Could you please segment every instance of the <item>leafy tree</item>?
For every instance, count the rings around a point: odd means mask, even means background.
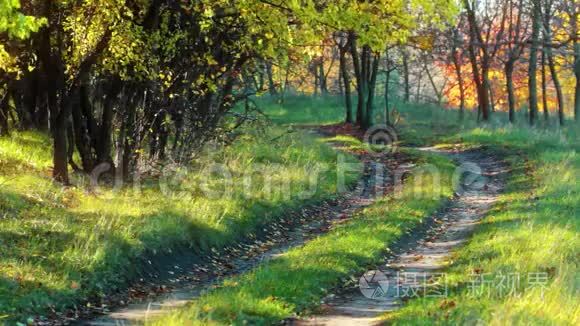
[[[33,33],[37,31],[45,22],[45,20],[23,14],[20,10],[21,6],[19,0],[5,0],[0,3],[0,72],[15,72],[16,66],[16,59],[8,53],[7,48],[11,43],[26,39]]]
[[[237,102],[253,94],[247,84],[253,80],[257,90],[264,88],[259,76],[265,72],[271,92],[276,92],[271,62],[283,67],[321,57],[327,42],[334,32],[344,31],[353,38],[350,48],[353,57],[360,53],[362,60],[356,78],[359,91],[358,122],[365,128],[372,124],[376,80],[381,53],[388,44],[404,43],[414,29],[427,22],[443,23],[454,15],[452,0],[422,1],[352,1],[208,0],[190,1],[148,0],[26,1],[21,14],[19,1],[3,1],[0,10],[0,31],[3,40],[0,55],[3,70],[2,131],[12,127],[49,129],[53,139],[53,178],[65,184],[70,183],[69,168],[84,174],[114,173],[121,179],[132,179],[144,158],[161,163],[169,157],[183,163],[207,140],[227,133],[226,117]],[[322,91],[328,90],[327,78],[331,67],[325,71],[324,61],[316,69]],[[20,73],[18,77],[7,75],[9,68]]]

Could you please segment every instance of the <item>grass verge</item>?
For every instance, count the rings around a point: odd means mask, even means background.
[[[448,139],[455,142],[460,141],[468,145],[486,145],[505,157],[511,165],[513,172],[506,190],[495,207],[477,228],[475,234],[466,246],[454,253],[452,266],[446,270],[449,294],[446,298],[423,298],[412,300],[403,309],[382,316],[386,324],[407,325],[446,325],[469,324],[502,325],[580,325],[580,258],[579,254],[580,242],[580,185],[578,177],[580,173],[580,160],[577,130],[573,128],[553,132],[536,129],[511,127],[503,128],[488,127],[468,130]]]
[[[209,292],[184,308],[152,322],[157,325],[260,324],[272,324],[298,313],[306,313],[318,305],[323,297],[332,289],[354,275],[358,275],[367,267],[382,261],[385,246],[399,238],[402,234],[410,230],[440,207],[442,202],[452,195],[451,175],[454,167],[451,161],[442,156],[412,152],[417,157],[419,162],[436,166],[441,173],[441,188],[435,190],[432,178],[416,178],[412,176],[406,179],[402,197],[396,200],[390,196],[380,199],[347,223],[339,225],[327,234],[321,236],[307,243],[303,246],[292,249],[282,256],[260,266],[247,274],[227,279],[220,287]]]
[[[190,169],[164,169],[167,174],[162,183],[157,179],[144,177],[138,189],[130,186],[115,190],[105,186],[89,191],[82,177],[76,176],[76,186],[65,188],[52,183],[50,178],[51,154],[48,136],[36,133],[23,132],[0,138],[0,271],[0,323],[22,321],[31,316],[46,314],[83,301],[98,305],[101,298],[123,286],[137,274],[142,257],[155,253],[162,256],[176,249],[187,248],[201,256],[210,249],[216,249],[253,234],[289,210],[337,196],[337,172],[331,169],[321,170],[321,166],[336,167],[337,153],[327,145],[302,133],[288,134],[283,128],[272,128],[265,132],[247,131],[232,146],[210,150],[195,161]],[[352,183],[358,179],[357,172],[346,174],[346,183]],[[357,162],[353,157],[346,155],[347,162]],[[317,179],[316,188],[312,188],[313,176]]]

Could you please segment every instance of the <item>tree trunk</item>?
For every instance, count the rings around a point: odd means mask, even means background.
[[[56,181],[66,185],[70,184],[68,172],[68,155],[67,146],[72,146],[72,144],[67,144],[67,130],[71,107],[72,103],[70,103],[70,96],[68,99],[64,99],[63,107],[59,111],[54,120],[52,133],[53,135],[53,179]]]
[[[370,48],[367,46],[363,46],[362,50],[361,61],[361,93],[359,96],[363,98],[361,110],[360,115],[360,124],[363,129],[366,129],[367,125],[367,108],[368,104],[367,99],[368,99],[370,72],[371,68],[370,64],[371,58]]]
[[[339,64],[339,74],[335,84],[338,88],[338,93],[340,96],[344,96],[345,95],[344,92],[343,80],[342,67],[341,68]]]
[[[339,59],[340,69],[340,73],[342,77],[342,83],[344,92],[346,116],[345,121],[347,123],[353,123],[354,121],[352,114],[352,104],[350,84],[350,78],[347,67],[346,58],[346,50],[340,47]]]
[[[326,76],[324,70],[324,61],[321,61],[318,67],[319,72],[318,73],[320,81],[319,80],[320,90],[322,95],[326,95],[328,92],[327,81]]]
[[[21,80],[17,80],[7,85],[7,96],[11,96],[14,107],[14,111],[16,114],[16,120],[13,120],[14,125],[23,130],[29,129],[32,127],[31,116],[27,110],[25,103],[26,102],[23,94],[29,90],[27,90],[28,86],[25,78]]]
[[[542,98],[542,102],[544,118],[545,122],[547,123],[549,119],[548,105],[547,84],[546,79],[545,58],[545,51],[542,52],[541,61],[541,82]]]
[[[47,131],[51,128],[50,122],[49,107],[47,92],[48,87],[45,73],[41,68],[37,75],[38,90],[37,95],[37,113],[35,117],[35,123],[40,130]]]
[[[487,76],[488,74],[487,68],[482,68],[482,82],[480,87],[481,99],[481,107],[480,105],[481,113],[481,117],[483,121],[488,121],[489,119],[490,107],[490,101],[489,94],[488,90],[490,89],[489,80]]]
[[[107,92],[103,107],[99,132],[99,136],[97,138],[96,154],[97,158],[97,164],[103,163],[107,163],[111,164],[111,168],[114,169],[114,163],[112,157],[112,136],[113,132],[112,128],[114,112],[114,105],[118,96],[122,89],[122,81],[118,78],[114,78]]]
[[[8,118],[8,97],[5,93],[4,95],[0,100],[0,135],[8,135],[10,131],[9,129]]]
[[[125,138],[127,137],[126,128],[126,120],[127,102],[122,107],[122,112],[120,113],[121,121],[117,139],[116,138],[115,151],[115,163],[114,161],[116,167],[115,172],[115,181],[116,185],[122,184],[125,178],[124,170],[125,166],[123,160],[125,156]]]
[[[560,126],[564,126],[564,100],[561,86],[558,75],[556,70],[554,58],[551,45],[552,38],[551,31],[551,15],[552,15],[550,6],[546,4],[544,20],[544,26],[543,30],[544,38],[544,43],[546,44],[546,48],[543,53],[542,62],[543,65],[546,58],[547,58],[549,68],[553,83],[556,91],[558,106],[558,118]],[[542,75],[543,73],[545,76],[545,68],[543,67]]]
[[[404,101],[408,103],[409,101],[410,103],[410,89],[409,72],[408,59],[407,54],[405,50],[402,51],[403,57],[403,68],[404,88]]]
[[[510,123],[515,123],[515,108],[516,102],[514,88],[513,80],[513,76],[514,62],[510,60],[505,64],[504,71],[506,78],[506,86],[508,94],[509,118]]]
[[[417,82],[416,81],[417,86],[415,96],[415,102],[420,103],[420,97],[422,82],[422,74],[419,74]]]
[[[556,69],[554,59],[551,53],[551,50],[549,50],[548,57],[548,63],[553,83],[556,91],[558,106],[558,116],[560,125],[563,126],[565,122],[564,111],[564,100],[563,96],[562,89]]]
[[[385,79],[384,99],[385,101],[385,113],[384,111],[385,117],[385,122],[388,126],[389,125],[391,124],[390,117],[390,106],[389,89],[390,79],[391,69],[390,71],[387,66],[387,69]]]
[[[68,123],[67,130],[67,150],[68,164],[74,169],[72,170],[76,172],[80,172],[82,171],[77,165],[74,161],[74,146],[73,144],[75,143],[74,136],[74,131],[72,126],[71,123]]]
[[[313,67],[314,85],[314,96],[316,96],[318,95],[319,85],[320,80],[318,76],[319,71],[317,66],[316,66],[314,67]]]
[[[490,110],[490,112],[495,112],[495,102],[493,90],[492,86],[488,78],[487,86],[487,90],[489,94]]]
[[[68,185],[69,181],[68,169],[67,132],[71,106],[69,94],[66,94],[64,85],[63,66],[62,61],[58,54],[52,54],[53,50],[50,43],[51,35],[50,26],[45,26],[41,32],[42,36],[39,48],[39,59],[43,72],[46,76],[47,86],[46,92],[51,121],[51,131],[53,139],[53,170],[52,175],[54,180],[63,184]],[[52,9],[51,2],[46,2],[43,10],[46,17],[50,17]]]
[[[539,44],[539,36],[541,25],[541,7],[540,0],[532,0],[532,33],[528,73],[529,103],[529,119],[530,125],[534,125],[536,120],[538,109],[537,80],[536,74],[537,70],[537,60]]]
[[[284,84],[281,91],[280,103],[284,103],[286,92],[287,94],[287,91],[289,83],[290,67],[290,63],[288,63],[286,68],[284,80]]]
[[[265,62],[266,70],[268,81],[269,92],[271,96],[276,96],[278,93],[274,81],[272,69],[272,64],[269,62]]]
[[[469,23],[470,44],[468,48],[475,82],[478,96],[478,119],[480,114],[483,121],[489,121],[489,88],[488,71],[490,62],[484,45],[478,25],[474,9],[470,5],[468,0],[464,0],[464,5],[467,12],[467,16]],[[474,44],[480,44],[482,54],[481,56],[481,63],[478,64],[477,56],[476,45]]]
[[[368,86],[368,93],[366,113],[366,120],[364,126],[365,130],[371,127],[374,123],[374,101],[376,89],[376,83],[377,77],[380,58],[379,52],[371,57],[371,52],[369,48],[369,66],[372,60],[372,66],[369,71],[370,75]]]
[[[123,178],[128,181],[132,175],[133,169],[133,163],[136,145],[136,132],[135,128],[136,106],[135,102],[130,104],[127,108],[126,114],[123,120],[125,135],[123,142],[123,150],[122,163],[121,167],[123,172],[122,173]]]
[[[150,159],[157,160],[157,159],[162,160],[165,158],[165,149],[167,142],[167,134],[168,132],[164,122],[166,118],[167,114],[166,110],[161,109],[159,112],[155,113],[153,120],[150,127],[150,136],[149,155]]]
[[[461,64],[459,59],[459,55],[454,45],[452,51],[452,59],[454,66],[460,94],[460,105],[459,109],[460,113],[460,120],[464,119],[465,111],[465,91]]]
[[[437,87],[434,79],[428,67],[426,61],[424,64],[424,68],[427,75],[432,88],[437,98],[437,103],[440,107],[441,106],[443,98],[443,96],[442,92],[439,91]]]
[[[575,60],[574,69],[576,81],[575,89],[574,112],[574,117],[577,122],[580,121],[580,116],[579,118],[580,112],[580,42],[574,42],[575,56]]]
[[[25,74],[25,76],[21,81],[21,87],[20,92],[23,96],[22,107],[22,111],[24,114],[20,120],[22,129],[39,128],[40,126],[36,124],[35,118],[37,115],[36,109],[38,89],[37,76],[37,71],[33,71]]]
[[[84,109],[81,106],[81,89],[75,89],[70,96],[72,102],[71,106],[75,108],[72,111],[74,137],[74,141],[80,157],[83,170],[87,173],[90,173],[94,167],[94,163],[92,155],[91,142],[87,126],[88,122],[83,113]],[[72,147],[73,142],[68,145]]]
[[[167,126],[163,125],[160,133],[159,138],[157,145],[158,146],[157,151],[157,159],[163,162],[166,158],[166,151],[168,140],[169,135],[169,131],[167,128]]]
[[[358,52],[356,40],[356,35],[352,31],[349,35],[350,52],[353,60],[353,64],[356,82],[357,82],[357,91],[358,95],[357,102],[356,123],[360,125],[363,123],[363,112],[365,105],[365,93],[363,83],[364,81],[361,61]]]

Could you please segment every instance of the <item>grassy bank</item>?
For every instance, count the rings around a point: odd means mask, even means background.
[[[219,248],[254,233],[264,225],[293,208],[336,196],[336,170],[318,170],[319,165],[336,166],[337,155],[330,147],[300,132],[288,133],[283,128],[274,128],[262,133],[249,130],[230,147],[211,149],[192,164],[192,168],[184,170],[163,169],[166,173],[161,187],[157,178],[144,176],[139,189],[129,186],[117,190],[105,186],[89,191],[81,177],[74,178],[77,186],[64,188],[52,183],[50,178],[51,156],[50,143],[45,135],[23,132],[0,138],[0,255],[0,323],[24,319],[85,300],[96,301],[105,294],[125,285],[137,273],[139,257],[153,253],[162,254],[184,247],[201,255],[211,248]],[[312,177],[318,175],[318,183],[314,192],[310,192]],[[347,182],[353,182],[358,178],[355,172],[347,175]],[[347,162],[355,159],[347,156]]]
[[[580,232],[580,185],[579,181],[580,165],[578,129],[572,128],[557,131],[512,127],[489,126],[485,128],[470,129],[446,138],[448,142],[461,142],[472,146],[486,145],[502,155],[511,164],[513,171],[506,190],[495,207],[476,230],[475,234],[466,246],[454,254],[452,266],[446,271],[449,284],[449,296],[445,298],[423,298],[411,301],[402,310],[383,316],[387,324],[410,325],[442,324],[446,325],[471,324],[502,325],[509,324],[528,325],[576,325],[580,323],[580,260],[578,254],[580,243],[578,236]],[[416,133],[432,137],[427,129]]]
[[[255,102],[260,110],[274,123],[279,124],[316,125],[338,123],[344,119],[343,98],[335,96],[322,96],[316,97],[303,95],[299,96],[287,96],[283,99],[276,97],[265,96],[256,98]]]
[[[155,322],[158,325],[233,324],[270,324],[275,323],[296,313],[304,313],[317,307],[320,301],[327,293],[352,275],[360,275],[366,267],[381,262],[386,245],[394,241],[436,210],[444,200],[452,195],[451,176],[454,164],[444,157],[413,152],[418,158],[419,165],[424,162],[435,165],[442,173],[441,192],[433,196],[433,178],[425,178],[415,187],[404,187],[402,198],[396,200],[390,197],[379,200],[350,221],[311,241],[302,247],[298,247],[246,274],[226,280],[221,287],[206,294],[185,308]],[[407,185],[414,184],[416,180],[412,177],[406,180]],[[357,140],[350,140],[351,145],[356,146]]]
[[[474,324],[478,323],[495,325],[516,324],[561,324],[570,325],[580,323],[580,285],[578,277],[580,273],[580,261],[578,256],[580,225],[580,185],[579,181],[580,169],[580,130],[570,119],[565,128],[558,128],[554,116],[547,123],[541,120],[536,128],[528,127],[526,112],[518,112],[516,125],[508,125],[506,113],[495,112],[490,122],[481,127],[477,125],[476,112],[467,112],[462,123],[456,110],[443,110],[432,106],[396,104],[402,116],[398,128],[403,143],[426,145],[445,143],[461,143],[471,146],[488,146],[511,164],[513,171],[506,190],[495,208],[478,228],[472,240],[454,255],[452,266],[447,270],[450,296],[444,299],[428,298],[413,300],[402,310],[383,316],[386,323],[423,325],[430,324]],[[334,112],[343,112],[338,105]],[[474,287],[480,291],[474,296]],[[299,106],[293,110],[302,111]]]

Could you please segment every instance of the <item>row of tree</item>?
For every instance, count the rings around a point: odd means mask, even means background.
[[[207,139],[226,133],[228,127],[239,125],[248,117],[232,110],[238,103],[262,91],[283,97],[300,69],[314,77],[314,92],[326,93],[337,87],[345,95],[346,120],[368,129],[374,122],[378,80],[384,80],[385,111],[389,109],[389,90],[393,72],[400,76],[404,100],[410,101],[413,89],[417,98],[429,89],[440,105],[451,100],[451,90],[458,90],[460,113],[467,106],[473,92],[482,120],[488,120],[499,99],[489,74],[504,71],[510,116],[522,102],[512,76],[519,76],[524,65],[528,69],[530,123],[536,123],[538,110],[537,75],[539,56],[543,93],[546,94],[546,73],[542,67],[548,67],[557,95],[560,119],[564,123],[565,94],[558,75],[565,71],[574,71],[576,82],[574,111],[577,118],[579,109],[580,43],[578,39],[578,6],[575,0],[508,0],[486,1],[454,0],[367,1],[277,0],[78,0],[13,0],[0,3],[0,133],[30,129],[49,131],[53,139],[53,178],[69,184],[69,169],[90,175],[96,169],[130,179],[143,162],[187,161]]]
[[[515,118],[516,102],[513,77],[518,64],[527,63],[529,123],[534,125],[538,118],[538,57],[541,52],[543,106],[546,119],[548,114],[548,108],[546,92],[546,73],[544,69],[548,65],[556,94],[559,120],[560,124],[564,124],[564,100],[557,65],[564,71],[573,72],[576,80],[574,110],[574,114],[577,120],[580,109],[580,36],[578,27],[580,7],[575,0],[556,1],[552,0],[503,0],[496,2],[471,3],[467,0],[463,0],[465,11],[464,19],[451,32],[454,55],[457,59],[455,65],[460,66],[461,47],[466,47],[477,92],[478,104],[483,120],[488,120],[493,107],[493,93],[490,86],[490,70],[501,70],[505,77],[505,87],[507,91],[509,118],[512,123]],[[467,42],[460,41],[462,33],[466,35]],[[460,83],[460,89],[466,87]]]
[[[314,79],[312,93],[328,93],[330,84],[345,97],[346,121],[359,124],[364,128],[372,125],[374,102],[378,87],[377,80],[384,81],[385,109],[389,109],[389,90],[401,90],[398,95],[405,101],[431,101],[441,105],[445,104],[459,108],[461,118],[466,107],[478,108],[479,119],[487,121],[495,110],[509,111],[509,122],[515,122],[517,109],[526,107],[531,125],[539,121],[539,107],[543,108],[543,116],[547,121],[550,110],[556,112],[560,124],[564,125],[566,113],[578,119],[580,108],[580,45],[578,28],[580,7],[574,0],[515,0],[475,1],[461,0],[458,4],[459,10],[456,20],[443,28],[433,28],[428,24],[419,27],[403,42],[387,42],[384,49],[377,50],[357,44],[356,30],[337,31],[321,45],[325,48],[309,64],[307,72]],[[287,68],[280,67],[284,77],[274,84],[287,85]],[[355,97],[351,89],[358,95],[355,110],[352,103]],[[305,76],[298,76],[299,83],[293,83],[299,88]],[[390,87],[393,82],[399,87]]]
[[[185,161],[208,139],[216,136],[230,115],[235,117],[238,126],[244,115],[232,114],[232,108],[265,84],[275,93],[272,65],[288,67],[307,61],[318,53],[328,36],[338,31],[348,31],[351,53],[361,52],[360,58],[356,56],[357,81],[360,107],[372,103],[378,54],[386,45],[404,42],[420,24],[429,21],[442,25],[452,19],[456,9],[451,0],[395,2],[384,0],[368,1],[268,0],[55,0],[11,0],[0,3],[0,133],[7,134],[16,129],[47,130],[53,137],[53,178],[63,183],[69,183],[69,168],[85,174],[107,171],[130,179],[142,162],[163,162],[169,159]],[[372,123],[364,111],[359,111],[359,119],[365,127]]]

